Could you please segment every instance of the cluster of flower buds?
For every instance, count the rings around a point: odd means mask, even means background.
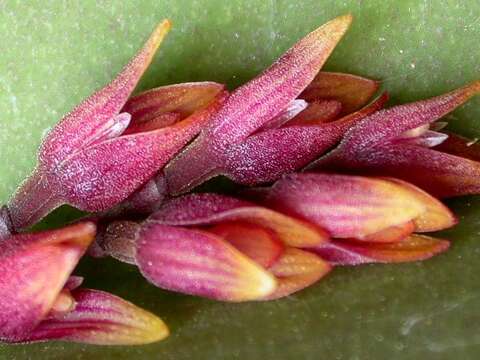
[[[375,262],[404,262],[426,259],[447,249],[450,242],[418,234],[440,230],[453,226],[456,222],[455,217],[441,202],[414,186],[395,179],[380,179],[343,175],[306,173],[286,176],[269,188],[255,189],[249,196],[251,201],[210,193],[190,194],[166,201],[163,206],[141,222],[122,220],[112,221],[98,239],[98,245],[105,253],[122,261],[137,265],[142,274],[152,283],[165,289],[227,301],[268,300],[283,297],[313,284],[330,271],[332,265],[352,265]]]
[[[466,139],[442,130],[444,124],[437,121],[480,91],[480,81],[431,99],[385,109],[388,93],[378,94],[380,82],[349,74],[319,71],[351,24],[350,14],[328,22],[299,41],[259,76],[230,93],[220,84],[212,82],[185,83],[156,88],[131,97],[133,91],[171,25],[167,19],[157,27],[144,46],[112,82],[82,102],[49,132],[40,147],[37,166],[0,212],[0,339],[7,342],[62,340],[101,344],[141,344],[161,340],[169,334],[166,326],[158,317],[120,298],[101,291],[80,288],[82,279],[71,274],[88,248],[92,256],[109,256],[136,266],[150,283],[168,290],[230,302],[274,300],[282,298],[316,283],[335,267],[379,262],[390,263],[425,260],[446,250],[450,243],[424,234],[455,226],[457,218],[436,198],[480,193],[480,146]],[[61,229],[35,233],[25,231],[63,203],[91,213],[91,217]],[[234,196],[211,193],[187,193],[211,178],[222,174],[237,184]]]

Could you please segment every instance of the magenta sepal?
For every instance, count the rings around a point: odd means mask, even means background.
[[[221,173],[239,183],[247,185],[256,185],[273,181],[285,174],[299,170],[322,155],[340,141],[347,130],[368,115],[382,108],[388,98],[386,92],[370,104],[358,111],[338,120],[321,124],[305,125],[290,125],[277,129],[267,130],[251,136],[244,142],[233,148],[227,153],[227,157]]]
[[[32,225],[58,206],[67,203],[88,211],[101,211],[124,199],[147,179],[185,144],[183,139],[178,143],[174,135],[160,132],[153,132],[122,137],[121,135],[130,123],[129,113],[119,113],[144,72],[152,60],[155,53],[171,26],[169,21],[165,20],[157,26],[143,47],[115,78],[112,82],[86,99],[68,114],[47,134],[39,150],[37,167],[19,188],[10,200],[8,206],[14,230],[19,230]],[[167,146],[162,146],[165,141]]]
[[[297,43],[261,75],[234,91],[224,105],[212,119],[208,126],[204,128],[198,138],[167,166],[165,173],[169,190],[172,194],[185,192],[208,179],[221,173],[221,166],[228,150],[242,142],[248,137],[286,109],[297,97],[313,79],[351,23],[352,15],[346,15],[334,19],[311,33]]]
[[[408,181],[439,197],[447,197],[478,193],[480,189],[480,163],[463,157],[449,154],[430,148],[439,145],[438,149],[442,150],[442,144],[447,139],[445,135],[428,129],[429,125],[465,102],[480,91],[480,80],[434,98],[398,106],[380,111],[366,118],[350,129],[338,147],[309,166],[308,169],[336,170],[395,177]]]

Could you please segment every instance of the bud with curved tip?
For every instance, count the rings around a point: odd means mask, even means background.
[[[227,301],[264,300],[282,297],[305,288],[323,277],[330,269],[329,265],[318,257],[295,248],[319,246],[328,240],[328,236],[322,229],[272,210],[230,197],[214,194],[192,194],[168,201],[142,224],[129,221],[119,221],[111,223],[99,240],[99,245],[108,254],[123,261],[136,264],[147,279],[159,287],[186,293]],[[268,286],[267,278],[279,286]]]
[[[449,241],[434,238],[417,234],[413,234],[398,242],[391,243],[379,242],[373,243],[357,241],[340,240],[331,242],[320,247],[309,250],[314,252],[327,261],[334,265],[356,265],[368,263],[393,263],[419,261],[428,259],[447,250],[450,244]]]
[[[397,106],[387,109],[379,111],[365,118],[353,128],[349,130],[341,144],[331,155],[349,161],[354,161],[354,158],[350,156],[360,153],[378,145],[385,144],[400,137],[405,133],[435,122],[439,119],[467,101],[480,91],[480,81],[476,81],[461,88],[452,91],[446,94],[425,100]],[[424,133],[423,129],[419,134]]]
[[[140,120],[131,117],[128,113],[116,114],[124,104],[152,57],[161,40],[170,27],[168,20],[159,26],[141,51],[108,86],[93,95],[62,120],[46,138],[40,154],[38,167],[11,199],[8,205],[14,227],[17,230],[32,225],[53,209],[62,204],[70,204],[84,211],[102,212],[112,208],[125,200],[161,170],[166,163],[197,134],[227,96],[222,85],[213,83],[193,83],[154,89],[148,96],[140,94],[133,104],[140,106],[146,102],[145,97],[154,102],[139,116]],[[173,125],[165,126],[154,117],[148,123],[139,121],[149,114],[168,114],[176,109],[180,117],[175,117]],[[148,206],[162,194],[151,200],[154,193],[140,190],[140,194],[127,207]],[[65,157],[58,161],[48,155],[63,143],[67,144],[62,153]],[[174,104],[165,104],[167,100]],[[76,132],[77,127],[83,128]]]
[[[365,105],[376,92],[379,88],[379,82],[374,80],[350,74],[330,72],[325,72],[321,71],[303,92],[299,97],[309,102],[320,100],[334,100],[339,101],[342,105],[342,114],[344,115],[356,111]]]
[[[276,288],[275,279],[265,270],[214,233],[201,230],[170,226],[152,222],[140,224],[129,221],[116,221],[108,225],[106,230],[97,241],[105,253],[121,261],[137,265],[144,277],[158,287],[187,294],[194,295],[225,301],[236,302],[254,300],[271,294]],[[270,249],[264,251],[266,257],[272,257]]]
[[[234,146],[240,143],[284,110],[305,88],[313,79],[349,26],[352,20],[351,14],[334,19],[308,35],[297,43],[261,75],[234,91],[224,105],[195,141],[180,154],[166,169],[167,182],[171,193],[176,194],[186,191],[212,177],[218,175],[224,162],[227,151]]]
[[[443,230],[451,227],[457,224],[458,220],[451,210],[438,200],[419,188],[405,181],[393,178],[386,178],[387,180],[398,184],[411,191],[415,197],[425,205],[426,209],[421,215],[412,220],[415,226],[415,232],[431,232]]]
[[[159,318],[115,296],[99,291],[87,289],[77,289],[83,279],[69,276],[95,236],[95,225],[90,222],[83,222],[57,230],[30,234],[15,235],[0,242],[0,270],[2,274],[0,281],[0,340],[7,342],[25,342],[55,340],[64,340],[98,344],[141,344],[160,340],[168,334],[168,330]]]

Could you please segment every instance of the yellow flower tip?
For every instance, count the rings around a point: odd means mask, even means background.
[[[283,256],[269,269],[273,274],[278,277],[278,286],[275,292],[258,300],[275,300],[292,294],[310,286],[317,282],[332,270],[332,266],[317,255],[303,250],[292,248],[287,248]]]
[[[449,228],[457,224],[458,220],[451,210],[440,201],[421,189],[410,183],[398,179],[390,178],[388,180],[394,182],[408,190],[415,196],[417,200],[423,203],[425,210],[414,219],[415,227],[415,231],[420,232],[428,232],[437,231]]]
[[[471,82],[472,83],[466,85],[463,89],[465,98],[469,98],[479,93],[480,93],[480,80],[478,80]]]
[[[79,292],[89,293],[90,299],[80,298],[78,309],[63,320],[66,324],[70,321],[77,323],[83,320],[87,323],[94,325],[90,328],[80,327],[70,334],[65,334],[64,339],[86,343],[101,345],[141,345],[148,344],[160,341],[166,338],[170,333],[169,329],[162,319],[152,313],[116,296],[98,291],[85,289]],[[88,307],[92,309],[89,311],[84,311]]]
[[[54,313],[57,314],[63,314],[67,313],[71,311],[75,308],[75,300],[68,290],[63,290],[57,297],[54,302],[51,309],[50,310],[50,314]]]
[[[168,327],[162,319],[150,312],[140,309],[138,310],[143,313],[142,316],[145,325],[138,337],[132,337],[130,345],[139,345],[148,344],[160,341],[165,339],[170,335],[170,331]]]
[[[166,338],[171,333],[163,320],[151,312],[141,308],[130,302],[107,293],[96,291],[90,291],[93,295],[91,300],[83,303],[86,306],[95,304],[99,304],[103,305],[103,309],[99,306],[99,311],[92,323],[98,322],[99,326],[91,332],[88,331],[77,335],[77,340],[89,343],[103,345],[141,345],[148,344],[160,341]],[[73,320],[77,317],[82,318],[81,309]]]
[[[239,302],[257,300],[268,296],[276,291],[277,287],[277,282],[274,276],[246,256],[239,252],[238,254],[236,267],[237,271],[237,283],[231,289],[228,300],[234,302]]]
[[[155,48],[159,48],[158,47],[170,30],[172,25],[172,21],[168,19],[164,19],[163,21],[159,23],[153,32],[149,40],[149,41]]]
[[[335,18],[323,25],[321,28],[328,29],[334,33],[339,33],[341,37],[348,29],[353,21],[353,16],[351,13],[347,13],[349,14],[342,15]]]
[[[342,20],[342,22],[347,23],[350,25],[353,21],[354,17],[352,13],[349,13],[342,15],[336,18]]]
[[[141,74],[149,66],[156,52],[171,28],[171,24],[170,20],[166,19],[159,23],[156,27],[145,44],[141,52],[138,54],[142,60],[141,61]]]
[[[385,212],[382,216],[370,221],[365,222],[364,232],[358,235],[361,237],[366,236],[391,227],[403,224],[416,218],[425,212],[427,207],[423,200],[417,196],[416,192],[409,188],[395,182],[378,179],[376,184],[378,199],[386,199],[384,206]]]
[[[320,44],[325,42],[335,44],[339,42],[350,26],[353,18],[350,14],[347,14],[333,19],[321,26],[308,35],[305,39],[309,38],[313,41],[318,41]],[[333,52],[334,44],[328,52],[327,50],[327,56],[332,50]]]

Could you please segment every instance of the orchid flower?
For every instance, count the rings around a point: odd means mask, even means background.
[[[149,131],[165,128],[172,126],[176,123],[189,122],[190,129],[187,130],[192,137],[198,133],[203,125],[218,109],[227,97],[228,93],[223,85],[213,82],[198,82],[196,83],[184,83],[160,87],[146,91],[129,99],[122,110],[131,114],[132,122],[126,130],[125,134]],[[122,213],[151,213],[157,208],[167,194],[166,183],[161,167],[158,172],[126,199],[112,209],[107,210],[109,216],[117,216]]]
[[[480,80],[440,96],[379,111],[362,120],[348,131],[339,146],[315,163],[310,165],[308,169],[332,169],[400,178],[417,185],[435,196],[446,197],[480,193],[480,163],[477,158],[469,156],[467,151],[458,150],[458,140],[456,150],[442,152],[442,146],[438,146],[451,135],[429,129],[436,126],[433,123],[465,102],[480,91]]]
[[[8,219],[14,231],[23,229],[35,223],[55,208],[63,204],[70,204],[84,211],[99,212],[107,210],[123,201],[156,174],[172,157],[196,135],[216,106],[208,104],[222,92],[223,86],[212,83],[186,84],[152,90],[132,99],[123,110],[132,112],[121,112],[128,98],[151,61],[157,49],[171,26],[166,19],[154,31],[144,46],[111,83],[85,100],[59,122],[47,135],[40,148],[37,167],[32,174],[18,189],[7,205]]]
[[[232,161],[231,151],[241,152],[240,148],[255,132],[268,130],[273,122],[273,128],[286,121],[300,109],[302,103],[297,98],[310,84],[348,28],[352,20],[351,15],[345,15],[332,20],[314,31],[298,42],[261,75],[235,90],[202,130],[196,140],[183,150],[165,169],[167,187],[171,194],[186,192],[210,178],[224,173],[228,175],[229,164],[248,161],[241,159]],[[268,147],[269,143],[261,145],[263,149]],[[353,109],[357,106],[351,106],[346,109]],[[267,134],[266,142],[271,141]],[[332,136],[338,141],[338,136]]]
[[[261,189],[251,192],[257,201],[276,210],[312,223],[326,230],[332,236],[332,241],[316,246],[312,250],[331,263],[338,265],[352,265],[371,262],[400,262],[422,260],[444,251],[448,248],[450,242],[433,238],[423,235],[415,234],[442,230],[453,226],[458,222],[450,210],[438,200],[415,186],[400,180],[389,178],[373,178],[330,174],[304,173],[289,175],[276,182],[272,187]]]
[[[165,338],[168,334],[168,330],[163,321],[154,315],[120,298],[102,291],[80,288],[82,278],[70,275],[77,263],[95,236],[95,225],[90,222],[83,222],[58,230],[29,234],[15,235],[0,242],[0,271],[2,275],[0,282],[0,340],[13,343],[52,340],[59,340],[108,345],[129,345],[151,343]]]
[[[347,129],[366,116],[380,109],[387,100],[385,93],[370,104],[365,104],[378,88],[378,83],[372,80],[348,74],[321,72],[301,95],[313,100],[309,104],[302,100],[294,100],[287,109],[241,143],[230,150],[221,173],[238,183],[252,185],[275,180],[284,174],[300,169],[338,143]],[[168,185],[163,171],[150,181],[118,209],[110,212],[115,215],[126,212],[135,213],[147,213],[155,211],[168,196]],[[346,115],[339,119],[335,118],[341,114],[342,107],[358,111]]]

